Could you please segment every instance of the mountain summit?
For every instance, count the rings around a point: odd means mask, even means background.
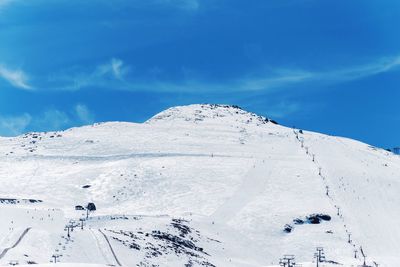
[[[242,123],[260,124],[264,124],[270,121],[269,119],[244,110],[238,106],[234,105],[205,104],[204,104],[193,104],[193,105],[173,107],[166,110],[156,115],[147,121],[147,123],[156,123],[160,121],[168,121],[172,122],[183,121],[199,123],[205,121],[217,120],[234,121]]]

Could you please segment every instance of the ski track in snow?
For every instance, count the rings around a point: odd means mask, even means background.
[[[103,235],[103,236],[106,241],[113,256],[116,262],[119,266],[123,266],[122,265],[119,260],[109,240],[105,233],[100,229],[97,230]]]
[[[101,243],[97,235],[93,230],[94,229],[89,228],[90,231],[96,242],[96,245],[102,256],[104,260],[107,264],[107,265],[111,265],[110,261],[109,263],[109,258],[107,256],[105,251],[104,244]]]
[[[224,203],[210,216],[210,220],[220,223],[226,223],[245,207],[249,203],[256,197],[263,192],[273,178],[280,178],[276,175],[280,173],[278,170],[283,167],[277,162],[274,164],[266,164],[264,159],[257,159],[254,163],[247,174],[243,178],[241,184],[231,197]],[[271,175],[274,173],[274,176]]]
[[[0,255],[0,259],[1,259],[12,249],[18,246],[19,244],[25,236],[31,229],[32,228],[28,228],[23,231],[23,232],[19,237],[17,241],[10,247],[4,249]]]

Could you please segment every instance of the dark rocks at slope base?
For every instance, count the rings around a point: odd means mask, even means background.
[[[112,236],[112,240],[113,239],[117,241],[130,248],[130,249],[139,250],[141,249],[140,245],[134,242],[135,241],[129,242],[125,241],[116,237]]]
[[[308,216],[307,215],[307,219],[308,223],[313,224],[320,224],[322,220],[323,221],[329,221],[331,220],[331,216],[324,214],[312,214]]]
[[[32,199],[23,199],[5,198],[0,198],[0,204],[17,204],[21,203],[26,204],[32,204],[44,202],[42,200]]]
[[[208,262],[206,257],[211,255],[205,252],[203,248],[198,246],[197,244],[202,237],[199,231],[189,226],[189,221],[181,219],[171,219],[165,231],[158,230],[144,231],[141,229],[137,229],[140,231],[113,230],[109,229],[105,229],[113,240],[118,242],[130,249],[134,251],[141,251],[145,254],[137,266],[158,266],[156,258],[159,258],[160,256],[173,255],[180,258],[186,262],[185,266],[201,266],[216,267],[212,263]],[[221,242],[207,238],[208,242]]]
[[[293,221],[293,223],[297,225],[308,224],[318,224],[322,222],[323,221],[330,221],[332,216],[325,214],[315,213],[317,214],[311,214],[307,216],[303,219],[304,218],[295,218]]]
[[[288,233],[292,232],[293,228],[294,227],[288,224],[287,223],[284,227],[284,230],[283,231],[287,233]]]
[[[329,221],[331,220],[331,216],[330,215],[317,213],[318,214],[311,214],[307,216],[303,219],[304,218],[297,218],[293,219],[293,223],[296,225],[311,224],[319,224],[323,221]],[[293,226],[290,224],[286,224],[284,227],[283,231],[286,233],[290,233],[294,230],[294,226]]]
[[[191,233],[191,230],[189,226],[183,224],[183,222],[188,222],[180,219],[172,219],[172,221],[171,226],[172,226],[180,232],[179,236],[183,238],[184,238],[189,234]]]
[[[164,232],[158,231],[153,231],[152,234],[151,234],[153,238],[157,239],[162,240],[167,243],[170,247],[174,249],[175,253],[178,254],[183,253],[188,254],[188,251],[185,249],[188,249],[201,252],[207,255],[209,255],[203,251],[203,248],[196,246],[192,241],[184,239],[178,236]]]
[[[300,219],[301,218],[297,218],[293,220],[294,224],[299,225],[301,225],[305,223],[304,220]]]

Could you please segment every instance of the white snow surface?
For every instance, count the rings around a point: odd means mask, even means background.
[[[108,266],[231,266],[246,267],[279,266],[279,261],[285,254],[293,255],[302,266],[315,266],[314,251],[323,246],[327,261],[333,261],[348,266],[362,265],[361,246],[369,266],[399,266],[400,258],[400,208],[400,157],[388,152],[354,140],[293,129],[278,125],[267,119],[234,106],[204,104],[170,108],[144,123],[111,122],[70,129],[62,132],[30,133],[12,138],[0,137],[0,265],[37,263],[41,266],[89,267]],[[97,208],[80,227],[87,211],[75,211],[76,204],[84,206],[89,202],[95,203]],[[313,214],[329,215],[332,220],[321,220],[319,224],[307,223],[306,217]],[[65,225],[75,226],[68,237]],[[284,231],[286,223],[293,227],[290,233]],[[323,261],[319,266],[339,266]],[[306,223],[296,224],[293,219],[300,219]],[[365,125],[366,129],[377,125]],[[56,255],[58,264],[53,263]]]

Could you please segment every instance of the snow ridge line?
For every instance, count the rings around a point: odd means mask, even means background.
[[[24,237],[29,231],[30,229],[31,231],[31,227],[27,228],[26,228],[15,243],[10,247],[4,249],[0,255],[0,259],[1,259],[6,255],[8,251],[16,247],[21,242]]]

